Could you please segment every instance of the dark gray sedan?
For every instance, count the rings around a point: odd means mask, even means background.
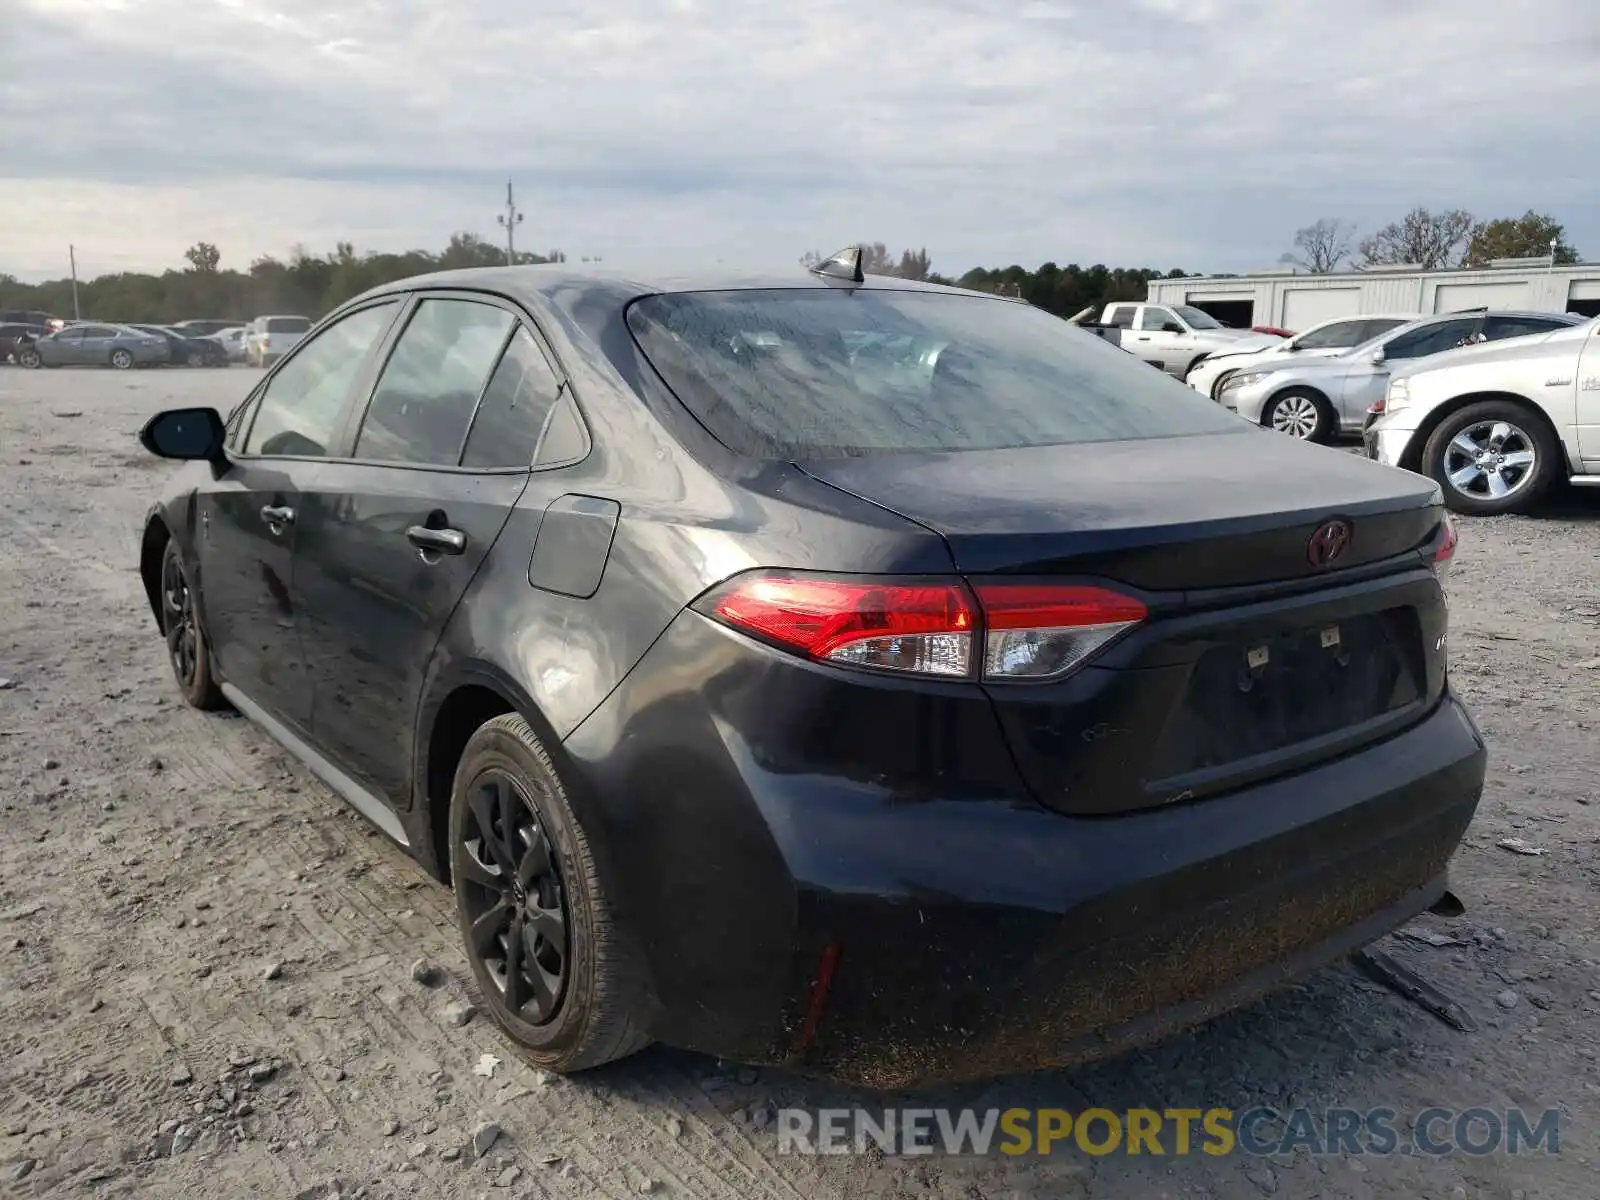
[[[90,366],[108,366],[118,369],[164,364],[171,360],[171,351],[168,339],[120,325],[83,324],[68,326],[57,332],[39,337],[29,345],[19,346],[16,354],[19,364],[25,367]]]

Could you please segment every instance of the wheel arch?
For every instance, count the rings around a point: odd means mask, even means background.
[[[1438,427],[1453,414],[1472,404],[1489,401],[1513,403],[1529,412],[1532,419],[1540,423],[1551,436],[1563,455],[1567,455],[1566,444],[1555,424],[1543,406],[1523,395],[1514,392],[1498,390],[1485,390],[1461,394],[1439,404],[1424,417],[1411,437],[1397,465],[1415,472],[1422,472],[1422,457],[1425,447]],[[1565,473],[1570,474],[1573,466],[1570,461],[1565,464]]]
[[[162,620],[160,596],[162,559],[173,534],[160,514],[152,514],[146,521],[141,541],[139,568],[141,579],[152,614],[159,627]]]
[[[414,744],[412,804],[414,834],[426,840],[419,857],[430,872],[443,882],[450,882],[449,851],[447,834],[452,787],[457,768],[471,736],[487,721],[512,712],[521,715],[549,752],[576,807],[583,803],[580,797],[571,795],[578,783],[552,725],[527,692],[501,671],[483,664],[467,664],[451,670],[447,678],[437,679],[420,709]]]

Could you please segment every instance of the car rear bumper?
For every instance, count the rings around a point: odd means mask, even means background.
[[[667,1043],[745,1061],[776,1062],[882,1089],[1038,1069],[1096,1058],[1222,1011],[1371,941],[1429,906],[1444,890],[1447,864],[1476,809],[1484,779],[1485,745],[1464,709],[1451,697],[1406,732],[1330,763],[1211,799],[1116,816],[1072,817],[1038,808],[1017,783],[991,710],[957,685],[919,696],[895,681],[865,686],[756,646],[688,613],[670,628],[626,681],[564,744],[618,888],[617,908],[650,974],[652,1034]],[[877,692],[864,708],[853,694]]]

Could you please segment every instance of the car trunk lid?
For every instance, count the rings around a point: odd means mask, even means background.
[[[1071,814],[1106,814],[1201,798],[1302,768],[1392,734],[1425,714],[1444,690],[1444,594],[1420,551],[1443,518],[1433,482],[1335,451],[1264,433],[937,455],[908,455],[806,462],[805,471],[942,534],[959,571],[975,583],[990,579],[1109,584],[1145,602],[1149,618],[1075,672],[1053,681],[984,683],[1020,770],[1042,803]],[[1349,539],[1331,562],[1312,549],[1313,539],[1331,520],[1347,523]]]

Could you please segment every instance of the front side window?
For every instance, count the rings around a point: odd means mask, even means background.
[[[309,331],[311,324],[309,318],[299,317],[273,317],[265,321],[266,333],[295,334],[303,334]]]
[[[515,320],[509,312],[491,305],[455,299],[426,299],[419,305],[401,335],[383,371],[362,424],[355,448],[355,457],[371,461],[456,466],[476,405]]]
[[[507,347],[479,403],[462,458],[462,466],[489,469],[531,466],[542,432],[562,386],[536,342],[524,327],[519,329]]]
[[[320,457],[327,455],[343,404],[370,351],[383,338],[398,308],[398,301],[390,301],[349,313],[303,344],[268,381],[244,449],[247,454]]]
[[[1442,352],[1464,343],[1473,333],[1477,324],[1476,319],[1461,319],[1434,323],[1397,335],[1384,346],[1385,358],[1389,360],[1415,359]]]
[[[628,309],[628,323],[641,349],[683,404],[715,437],[739,453],[761,458],[801,458],[901,452],[991,449],[1251,431],[1248,424],[1125,352],[1035,307],[985,297],[911,291],[782,289],[652,295],[638,299]],[[893,345],[894,353],[861,350]]]

